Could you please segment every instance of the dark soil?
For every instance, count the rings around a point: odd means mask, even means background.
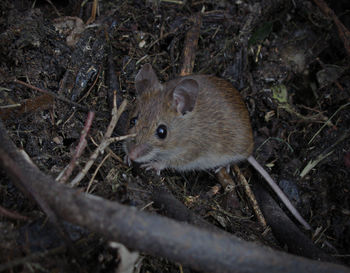
[[[203,16],[194,69],[194,73],[213,74],[230,80],[240,91],[248,107],[254,132],[255,146],[254,156],[278,182],[314,230],[306,235],[313,240],[316,246],[342,263],[350,265],[350,86],[349,59],[334,22],[323,15],[314,2],[303,1],[257,2],[270,8],[268,12],[255,13],[256,1],[187,1],[183,4],[152,0],[114,1],[99,1],[99,13],[95,21],[88,26],[84,25],[91,13],[92,1],[83,6],[77,1],[33,1],[1,1],[0,9],[0,116],[17,147],[22,148],[42,171],[55,177],[68,165],[77,144],[87,116],[87,109],[94,109],[96,113],[89,135],[87,148],[81,157],[73,176],[82,168],[107,128],[110,119],[111,71],[117,82],[118,95],[132,101],[135,95],[134,80],[136,74],[143,64],[150,62],[162,81],[175,78],[180,72],[185,36],[191,25],[191,15],[205,8]],[[186,174],[164,171],[160,179],[138,168],[129,168],[121,159],[124,155],[120,144],[113,144],[110,151],[100,156],[79,186],[80,191],[85,191],[93,177],[89,193],[155,213],[159,209],[151,203],[154,188],[165,187],[194,213],[220,228],[244,239],[287,251],[284,243],[276,239],[271,231],[264,231],[256,219],[242,188],[238,185],[235,190],[239,199],[222,190],[208,198],[208,194],[218,182],[213,172],[195,172]],[[71,253],[37,204],[23,195],[12,183],[4,170],[0,169],[0,207],[27,217],[26,220],[0,213],[0,266],[16,261],[9,272],[114,272],[119,262],[118,251],[101,237],[68,223],[64,223],[77,252]],[[139,272],[179,272],[180,265],[161,258],[145,255]],[[350,30],[349,1],[344,0],[330,6],[344,25]],[[240,163],[240,168],[251,184],[265,183],[247,163]],[[15,78],[80,104],[84,109],[15,82]],[[112,153],[94,176],[94,171],[107,153]],[[247,23],[252,19],[258,22],[252,27]],[[307,173],[304,168],[314,163]],[[186,267],[182,272],[194,272]]]

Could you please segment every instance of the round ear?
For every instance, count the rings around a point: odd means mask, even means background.
[[[191,112],[193,109],[195,105],[197,99],[199,88],[199,86],[196,80],[192,79],[186,79],[182,81],[175,87],[175,88],[173,92],[173,104],[176,108],[177,112],[183,115],[187,112]]]
[[[150,64],[145,64],[140,70],[137,74],[135,78],[135,85],[136,91],[138,96],[139,95],[143,92],[148,90],[152,88],[157,89],[161,88],[161,85],[159,81],[155,72]]]

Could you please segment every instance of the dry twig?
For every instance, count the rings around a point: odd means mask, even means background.
[[[75,178],[71,181],[70,185],[72,186],[76,186],[84,177],[95,161],[100,153],[103,153],[104,151],[111,143],[124,140],[130,137],[132,137],[135,135],[129,135],[111,138],[111,136],[120,116],[123,112],[124,111],[127,104],[127,103],[126,99],[117,110],[116,97],[116,92],[114,92],[114,96],[112,113],[112,117],[110,123],[104,136],[100,144],[91,155],[88,161],[85,165],[84,167]]]
[[[83,152],[87,144],[87,142],[86,137],[91,127],[92,122],[94,118],[94,112],[90,111],[86,120],[85,125],[81,133],[80,140],[78,146],[77,146],[74,154],[67,168],[64,169],[64,173],[63,174],[59,180],[60,183],[66,183],[66,182],[71,175],[75,166],[76,166],[76,162],[77,160]]]
[[[350,131],[346,131],[339,139],[324,151],[315,159],[314,160],[310,160],[308,164],[305,167],[300,174],[301,179],[302,178],[306,176],[314,167],[324,159],[331,155],[334,151],[335,147],[340,143],[349,137],[350,133]]]
[[[48,109],[52,106],[54,101],[52,96],[47,94],[42,94],[44,95],[36,96],[37,97],[27,99],[17,104],[8,105],[0,107],[0,118],[4,120],[5,120],[11,117],[17,117],[23,114],[25,114],[36,111]]]
[[[183,53],[183,62],[180,74],[180,76],[184,76],[187,75],[192,74],[194,66],[195,59],[199,36],[200,35],[201,19],[201,13],[197,13],[192,17],[193,25],[189,31],[187,32],[185,42]]]
[[[261,211],[257,201],[249,185],[249,184],[241,172],[237,165],[234,165],[233,168],[237,178],[240,182],[244,189],[247,196],[250,201],[251,205],[258,220],[264,229],[268,228],[267,227],[266,221]]]
[[[77,107],[78,108],[85,111],[89,111],[90,110],[86,107],[72,101],[63,97],[59,96],[54,93],[50,91],[39,88],[32,85],[24,82],[20,80],[16,79],[15,78],[14,83],[17,83],[27,87],[45,94],[47,94],[57,99],[70,104]]]
[[[98,0],[93,0],[93,4],[91,12],[91,15],[89,19],[87,20],[86,25],[90,24],[95,21],[96,17],[98,4]]]
[[[86,192],[89,193],[90,188],[99,170],[104,163],[110,156],[112,154],[108,153],[103,159],[97,167],[91,178],[87,188],[86,187]]]
[[[26,216],[24,216],[16,212],[11,211],[1,206],[0,207],[0,215],[2,215],[2,216],[18,220],[28,220],[30,219]]]

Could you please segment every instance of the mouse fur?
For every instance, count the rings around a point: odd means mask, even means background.
[[[253,136],[247,109],[238,91],[226,80],[211,75],[193,75],[177,78],[162,84],[159,81],[151,65],[145,64],[135,78],[136,93],[137,99],[130,118],[136,123],[128,130],[130,134],[136,134],[135,138],[127,140],[124,144],[124,148],[128,157],[132,160],[143,164],[145,168],[160,170],[167,168],[183,171],[212,169],[245,159],[253,152]],[[166,138],[160,138],[157,134],[157,128],[161,125],[166,126]]]

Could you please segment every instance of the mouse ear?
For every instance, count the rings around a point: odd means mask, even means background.
[[[188,112],[192,111],[195,105],[197,99],[199,88],[199,86],[196,80],[190,79],[186,79],[182,81],[176,86],[176,87],[173,92],[173,105],[176,107],[177,111],[183,115],[187,112]]]
[[[140,70],[137,74],[135,78],[135,87],[138,95],[139,95],[143,92],[146,91],[151,88],[157,89],[161,88],[161,85],[159,81],[155,72],[150,64],[145,64]]]

